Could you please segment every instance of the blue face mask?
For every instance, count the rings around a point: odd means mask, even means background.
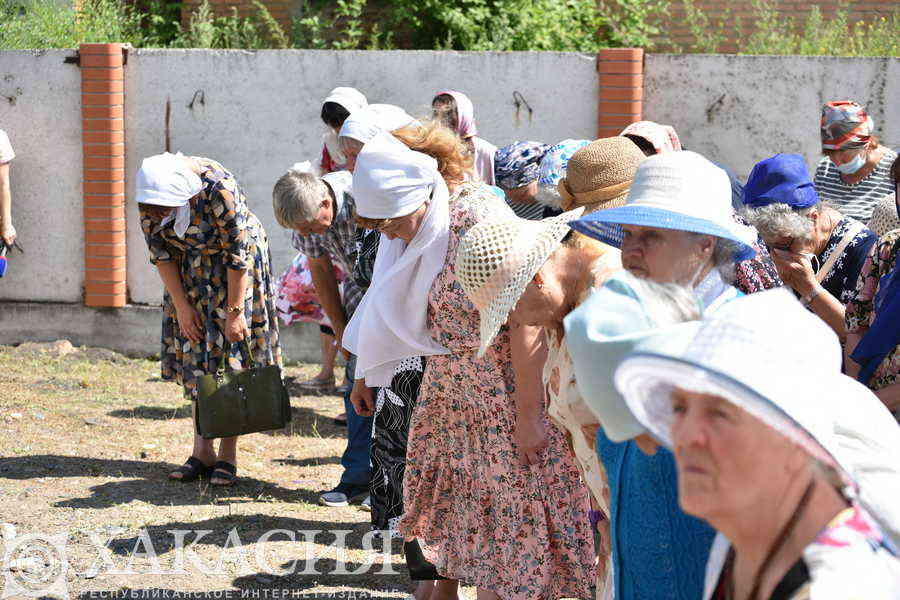
[[[853,159],[843,164],[835,164],[838,171],[843,174],[853,174],[860,170],[866,164],[866,158],[861,154],[857,154]]]

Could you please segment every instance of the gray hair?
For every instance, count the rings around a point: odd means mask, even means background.
[[[276,219],[281,226],[292,230],[297,224],[313,221],[319,213],[323,196],[326,191],[326,184],[321,179],[312,173],[290,170],[279,178],[273,189],[273,209]]]
[[[631,276],[629,283],[641,303],[644,307],[647,315],[652,318],[656,326],[664,326],[701,318],[700,308],[693,292],[686,287],[675,283],[660,283],[645,279]]]
[[[744,216],[758,231],[765,241],[777,238],[784,237],[805,240],[811,240],[813,233],[812,221],[809,217],[811,212],[821,210],[821,201],[814,205],[803,209],[795,210],[783,203],[775,203],[757,208],[746,207],[743,212]]]
[[[741,245],[734,241],[716,236],[712,236],[715,244],[712,255],[713,268],[719,271],[720,275],[725,282],[731,284],[735,278],[735,256],[740,251]],[[690,232],[686,232],[698,239],[710,235],[706,234]]]

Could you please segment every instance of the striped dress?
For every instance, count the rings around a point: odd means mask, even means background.
[[[869,220],[875,207],[886,195],[894,193],[894,186],[890,176],[890,168],[898,153],[888,149],[871,174],[857,184],[849,185],[843,182],[835,165],[829,158],[823,157],[815,171],[814,186],[821,199],[845,215],[865,223]]]

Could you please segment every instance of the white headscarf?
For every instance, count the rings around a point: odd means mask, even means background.
[[[356,89],[351,87],[335,87],[326,98],[323,103],[331,102],[339,105],[346,109],[351,114],[356,111],[366,107],[368,104],[366,97]]]
[[[393,218],[410,214],[430,200],[421,225],[410,243],[381,236],[371,284],[347,326],[343,339],[343,347],[357,356],[356,379],[365,378],[366,384],[373,387],[389,385],[397,365],[405,358],[448,354],[448,350],[432,339],[427,327],[427,298],[434,280],[445,264],[449,238],[449,192],[433,158],[411,150],[390,135],[383,134],[366,144],[359,155],[353,178],[353,189],[357,212],[366,218]]]
[[[402,108],[388,104],[371,104],[363,109],[351,114],[345,121],[338,136],[354,139],[365,144],[374,138],[382,131],[389,132],[402,128],[417,121]]]
[[[183,238],[191,220],[190,199],[200,193],[203,187],[202,180],[190,167],[181,153],[173,154],[168,152],[143,159],[136,180],[136,199],[138,203],[175,208],[174,229],[179,238]],[[173,217],[168,217],[162,224],[168,223]]]

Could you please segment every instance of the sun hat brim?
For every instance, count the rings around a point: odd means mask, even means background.
[[[872,392],[851,378],[838,373],[812,381],[807,377],[779,373],[781,391],[794,397],[802,388],[805,395],[821,402],[792,402],[791,406],[802,413],[794,415],[752,388],[720,371],[699,365],[685,358],[653,352],[638,351],[625,358],[614,374],[615,384],[635,418],[669,449],[674,450],[671,429],[674,418],[669,397],[672,389],[677,388],[722,397],[794,442],[813,458],[835,470],[840,481],[835,483],[848,498],[863,505],[895,544],[900,543],[900,510],[895,509],[897,494],[900,490],[899,470],[893,458],[900,444],[891,416]],[[841,411],[836,419],[829,414],[836,408]],[[824,434],[828,438],[825,444],[816,437]]]
[[[684,231],[715,236],[735,242],[739,246],[734,256],[735,263],[752,258],[756,252],[750,241],[751,231],[742,232],[736,222],[733,227],[725,227],[709,220],[690,216],[656,207],[629,205],[591,213],[570,223],[571,227],[578,232],[621,249],[623,237],[622,225],[632,225]]]
[[[852,479],[844,470],[836,458],[802,425],[775,403],[744,383],[726,374],[680,357],[652,352],[638,351],[626,358],[614,372],[615,386],[623,396],[632,413],[657,439],[670,449],[674,446],[670,430],[674,419],[670,401],[670,393],[675,388],[722,397],[753,416],[799,445],[811,456],[838,470],[847,483],[852,483]],[[795,395],[797,389],[805,389],[811,397],[823,397],[831,387],[828,378],[821,379],[815,389],[810,389],[810,380],[780,373],[780,388]]]
[[[531,245],[528,254],[522,262],[520,276],[508,282],[501,293],[497,294],[485,308],[479,310],[480,318],[480,345],[478,353],[479,358],[484,355],[503,325],[507,322],[509,314],[515,307],[525,290],[536,274],[549,258],[560,246],[563,240],[570,230],[569,221],[583,213],[583,206],[570,211],[532,223],[541,225],[543,230],[530,240]]]

